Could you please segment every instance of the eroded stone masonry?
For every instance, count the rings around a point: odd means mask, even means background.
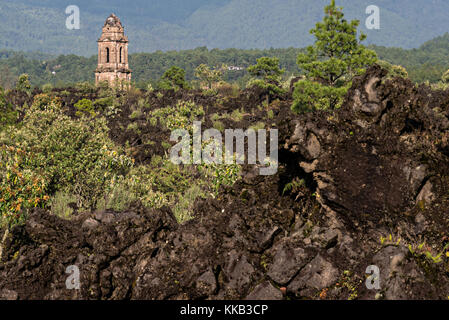
[[[96,85],[106,80],[111,86],[117,83],[130,82],[131,80],[131,72],[128,61],[128,39],[124,33],[124,29],[119,18],[115,14],[111,14],[107,19],[103,27],[101,36],[98,41],[98,66],[95,73],[96,81]]]

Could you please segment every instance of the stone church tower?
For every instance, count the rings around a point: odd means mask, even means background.
[[[115,14],[111,14],[107,19],[103,27],[101,36],[98,41],[98,66],[95,73],[96,79],[96,85],[103,81],[107,81],[111,86],[118,82],[124,81],[131,82],[131,70],[129,69],[128,58],[128,39],[124,34],[124,29],[119,18]]]

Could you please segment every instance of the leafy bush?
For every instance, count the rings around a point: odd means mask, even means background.
[[[76,115],[80,117],[86,115],[90,116],[91,117],[95,117],[96,115],[94,108],[94,105],[92,101],[88,99],[84,99],[80,100],[73,106],[77,109],[76,114]]]
[[[16,89],[19,91],[25,92],[29,94],[30,92],[31,94],[31,85],[30,83],[28,74],[24,74],[20,75],[16,84]]]
[[[223,65],[222,67],[213,69],[209,68],[206,64],[200,64],[195,70],[195,77],[199,78],[202,83],[206,85],[208,89],[212,89],[212,87],[213,83],[218,82],[220,81],[224,73],[227,68],[227,66]]]
[[[204,190],[198,185],[194,184],[183,194],[179,198],[173,208],[173,212],[179,223],[185,222],[194,218],[193,212],[195,201],[199,198],[206,198],[206,194]]]
[[[53,196],[52,196],[48,204],[48,205],[51,209],[51,213],[61,218],[66,219],[70,219],[72,215],[73,211],[73,210],[70,205],[72,204],[76,204],[76,197],[70,194],[62,192],[58,192]]]
[[[169,206],[173,211],[177,220],[181,223],[192,218],[194,214],[193,210],[196,199],[216,195],[219,189],[223,185],[231,185],[239,178],[240,166],[236,165],[207,165],[203,164],[198,166],[191,165],[187,166],[182,166],[174,164],[168,159],[163,159],[160,157],[155,157],[150,165],[142,165],[137,167],[133,167],[126,176],[120,176],[114,181],[113,186],[105,197],[98,202],[98,209],[112,209],[120,211],[124,209],[132,202],[137,200],[147,207],[159,208],[163,206]]]
[[[93,109],[96,113],[100,113],[103,114],[108,117],[113,118],[118,114],[120,110],[115,102],[113,97],[109,96],[101,98],[100,98],[94,101],[93,104]]]
[[[403,67],[399,65],[393,65],[392,67],[391,74],[392,72],[393,76],[396,76],[404,78],[408,78],[409,76],[407,70]]]
[[[263,122],[257,122],[257,123],[251,126],[250,125],[250,129],[251,129],[257,132],[259,130],[260,130],[264,129],[266,124]]]
[[[135,133],[140,134],[139,126],[137,122],[133,122],[129,124],[128,123],[127,130],[135,132]]]
[[[132,175],[127,175],[126,177],[122,176],[117,179],[109,190],[108,194],[104,194],[106,195],[98,201],[97,206],[97,210],[102,210],[111,209],[117,211],[122,211],[126,209],[133,201],[139,200],[138,195],[133,191],[135,190],[130,189],[129,182],[134,176]]]
[[[186,71],[181,68],[174,66],[173,66],[165,72],[160,81],[158,85],[160,89],[164,89],[168,90],[172,89],[177,90],[182,89],[186,89],[188,88],[188,84],[185,78],[185,72]]]
[[[104,208],[108,208],[116,210],[123,210],[132,201],[139,200],[144,206],[158,208],[166,205],[173,208],[176,217],[180,223],[193,216],[193,203],[199,195],[203,197],[206,193],[206,185],[201,179],[197,179],[197,172],[195,167],[190,166],[186,167],[175,165],[169,159],[159,159],[149,166],[141,166],[132,168],[128,175],[120,177],[116,182],[102,204]]]
[[[44,176],[48,177],[47,189],[52,194],[61,191],[76,196],[78,208],[95,209],[98,199],[107,193],[113,182],[119,175],[125,175],[133,163],[132,159],[124,155],[120,148],[116,147],[108,136],[108,130],[105,118],[74,120],[64,114],[51,103],[45,106],[39,102],[46,97],[40,97],[26,115],[21,128],[17,130],[8,130],[2,138],[31,154],[34,160],[28,167],[33,172],[43,171]]]
[[[138,110],[134,110],[130,115],[129,118],[132,120],[136,119],[142,116],[142,111],[140,109],[136,109]]]
[[[14,124],[17,121],[18,117],[18,113],[10,103],[7,103],[3,88],[0,87],[0,131],[6,126]]]
[[[93,104],[95,110],[106,110],[106,108],[114,104],[114,99],[111,97],[104,97],[106,98],[101,98],[94,101]]]
[[[295,85],[295,89],[293,93],[294,102],[291,108],[298,113],[303,113],[315,110],[328,110],[332,105],[332,109],[336,108],[340,108],[344,97],[348,89],[348,86],[339,87],[327,86],[314,81],[300,80]]]
[[[188,129],[192,127],[193,121],[204,116],[204,111],[202,106],[197,106],[194,102],[190,101],[178,101],[175,107],[168,107],[157,109],[151,112],[149,121],[153,124],[156,119],[163,126],[171,130],[178,129]]]
[[[388,71],[388,76],[391,78],[397,77],[408,78],[408,74],[407,70],[403,67],[398,65],[393,65],[386,61],[382,60],[378,60],[377,63],[377,64]]]
[[[441,81],[446,84],[449,83],[449,70],[447,70],[442,76]]]
[[[213,97],[217,95],[218,94],[218,90],[216,89],[208,89],[203,91],[203,95],[209,97]]]
[[[51,92],[53,88],[52,84],[48,83],[46,85],[45,83],[42,87],[42,91],[45,93],[49,93]]]
[[[32,110],[58,110],[62,107],[62,102],[60,98],[58,97],[53,96],[49,94],[39,94],[34,97],[33,103],[31,107]]]
[[[225,165],[212,163],[213,164],[203,164],[198,167],[200,171],[206,180],[210,181],[211,185],[214,195],[218,194],[218,192],[221,186],[232,186],[240,177],[240,172],[241,168],[240,165],[234,164]]]
[[[219,121],[213,121],[213,128],[216,129],[221,132],[224,133],[226,128],[223,122]]]
[[[76,88],[79,90],[82,95],[87,95],[94,94],[97,90],[97,88],[91,83],[87,81],[83,82],[80,82],[76,84]],[[102,88],[102,84],[100,84],[100,89]],[[108,87],[107,85],[106,83],[106,87]]]
[[[46,194],[49,180],[40,168],[36,168],[36,157],[32,154],[14,146],[9,146],[5,144],[0,144],[0,204],[1,224],[5,225],[9,228],[16,224],[22,223],[26,218],[28,209],[35,207],[44,207],[49,198]]]
[[[263,80],[259,79],[252,79],[247,83],[247,88],[256,87],[258,87],[268,92],[268,95],[281,94],[285,91],[279,86],[279,85],[267,82]]]
[[[232,113],[231,116],[232,120],[236,122],[239,122],[243,120],[245,114],[244,110],[235,109]]]

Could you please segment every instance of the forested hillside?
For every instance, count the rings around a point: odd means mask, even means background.
[[[441,77],[442,73],[449,68],[449,34],[447,33],[442,36],[436,38],[425,43],[417,49],[406,50],[401,48],[392,48],[376,46],[373,47],[378,54],[380,58],[388,61],[391,63],[404,66],[407,70],[414,81],[421,82],[428,80],[432,82],[438,81]]]
[[[282,68],[286,69],[285,78],[300,74],[295,58],[302,49],[292,48],[258,50],[227,49],[223,50],[218,49],[208,50],[205,46],[191,50],[130,54],[130,65],[133,71],[133,81],[140,87],[144,87],[149,83],[155,84],[167,69],[174,65],[183,68],[186,72],[186,80],[194,80],[194,69],[201,64],[212,66],[217,66],[224,64],[245,69],[256,62],[257,58],[264,56],[279,57]],[[48,54],[15,52],[2,50],[0,54],[0,86],[7,87],[12,87],[20,74],[25,73],[29,74],[33,86],[41,86],[48,83],[58,87],[62,87],[85,81],[93,82],[93,73],[97,64],[97,56],[92,56],[88,58],[75,55],[64,55],[56,56]],[[419,49],[390,48],[381,46],[372,46],[380,58],[396,65],[404,66],[407,70],[411,79],[416,82],[437,82],[449,67],[449,33],[424,43]],[[225,81],[236,82],[242,85],[250,78],[245,70],[232,70],[225,73]]]
[[[158,50],[182,50],[205,46],[209,48],[238,48],[247,49],[256,48],[303,47],[312,43],[312,38],[308,31],[323,15],[322,8],[328,0],[261,0],[257,1],[249,0],[136,0],[125,2],[116,0],[76,1],[81,11],[81,30],[67,30],[65,26],[66,17],[65,10],[68,3],[48,0],[43,1],[31,0],[0,0],[0,21],[2,21],[2,31],[0,35],[0,48],[21,51],[37,51],[55,54],[73,54],[88,56],[96,54],[96,42],[105,19],[112,11],[122,19],[131,43],[129,52],[152,52]],[[447,13],[449,9],[449,3],[444,0],[423,1],[419,0],[379,0],[374,3],[368,0],[341,0],[336,3],[344,7],[348,18],[361,20],[360,28],[368,35],[368,43],[380,45],[408,48],[416,48],[426,41],[447,31]],[[381,30],[367,30],[365,24],[367,5],[376,4],[380,9]]]

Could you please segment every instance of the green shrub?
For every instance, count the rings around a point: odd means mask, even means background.
[[[216,88],[219,95],[220,94],[222,96],[231,97],[235,98],[239,96],[240,92],[240,87],[236,84],[231,84],[221,81]]]
[[[119,179],[116,184],[116,188],[112,189],[111,193],[114,197],[111,199],[107,199],[108,203],[105,207],[120,208],[124,208],[130,201],[137,200],[141,201],[144,206],[159,208],[165,205],[174,206],[193,184],[200,185],[201,180],[195,182],[196,174],[194,169],[176,165],[166,159],[164,160],[159,157],[155,157],[150,166],[141,166],[132,168],[128,175]]]
[[[212,189],[213,193],[216,195],[222,185],[227,186],[232,186],[239,178],[241,169],[240,165],[234,164],[227,165],[219,164],[211,163],[213,164],[203,164],[199,166],[199,169],[205,179],[210,182]]]
[[[108,130],[105,118],[74,120],[63,114],[60,109],[40,106],[39,108],[32,108],[25,116],[22,127],[18,130],[9,129],[2,138],[32,155],[33,161],[27,168],[34,172],[43,171],[43,176],[48,177],[48,190],[52,195],[59,191],[75,195],[78,207],[85,209],[95,209],[97,201],[105,194],[112,185],[117,176],[125,175],[134,162],[122,152],[110,139],[108,135]]]
[[[408,74],[407,70],[403,67],[399,65],[393,65],[386,61],[382,60],[378,60],[376,63],[388,71],[388,77],[390,78],[397,77],[408,78]]]
[[[213,128],[219,130],[217,131],[224,132],[225,130],[225,126],[223,122],[219,121],[214,121],[213,124]]]
[[[21,74],[18,79],[17,83],[16,84],[16,90],[30,94],[31,92],[31,85],[30,83],[28,74]]]
[[[139,123],[134,122],[130,123],[127,127],[127,130],[132,131],[139,134],[140,132],[138,124]]]
[[[442,76],[441,81],[445,84],[449,83],[449,70],[447,70]]]
[[[166,71],[162,77],[158,85],[159,88],[167,90],[174,89],[172,90],[186,89],[188,88],[188,84],[185,78],[185,72],[186,71],[181,68],[174,66],[173,66]]]
[[[314,81],[304,80],[300,80],[295,85],[295,89],[293,93],[294,102],[291,109],[298,113],[303,113],[318,110],[331,110],[340,108],[343,102],[343,98],[351,84],[341,87],[327,86]]]
[[[244,115],[244,111],[241,111],[237,109],[233,111],[231,115],[232,120],[236,121],[234,122],[239,122],[243,120]]]
[[[183,194],[179,198],[175,205],[174,204],[173,212],[178,222],[181,223],[185,222],[194,218],[193,212],[195,201],[199,198],[203,198],[203,199],[207,197],[205,191],[198,185],[194,184]]]
[[[100,98],[94,101],[93,104],[94,110],[99,111],[103,111],[110,107],[114,105],[114,99],[111,97],[106,97],[104,98]]]
[[[0,131],[6,126],[10,125],[15,124],[18,119],[18,113],[11,104],[7,103],[5,95],[3,90],[0,86]]]
[[[392,72],[393,76],[401,77],[404,78],[408,78],[409,76],[407,71],[403,66],[397,65],[393,65],[392,68]]]
[[[265,123],[263,122],[258,122],[254,125],[250,126],[250,129],[252,129],[257,132],[257,131],[265,128]]]
[[[48,188],[49,178],[42,172],[44,168],[35,166],[37,160],[34,155],[19,148],[1,143],[0,146],[0,203],[1,225],[5,226],[9,228],[24,221],[30,208],[39,207],[44,207],[49,198],[46,193]]]
[[[139,110],[135,110],[130,114],[129,118],[133,120],[138,118],[142,116],[142,113],[140,109]]]
[[[77,200],[76,197],[70,194],[62,192],[57,192],[50,200],[48,205],[51,209],[51,213],[61,218],[65,219],[70,220],[72,216],[73,210],[70,206],[70,204],[76,204]]]
[[[73,106],[77,109],[76,114],[76,115],[80,117],[86,115],[91,117],[95,117],[96,115],[94,108],[94,105],[92,101],[88,99],[83,99],[81,100],[80,100]]]
[[[202,106],[197,106],[194,102],[190,101],[178,101],[175,107],[167,107],[154,110],[150,114],[150,121],[152,124],[156,121],[151,119],[157,119],[161,125],[171,130],[178,129],[188,129],[192,126],[194,121],[203,117],[205,113]]]
[[[146,90],[149,92],[153,92],[154,90],[154,89],[151,83],[150,82],[147,86]]]
[[[267,82],[263,80],[259,79],[253,79],[248,82],[247,87],[248,88],[254,87],[258,87],[268,92],[268,95],[281,94],[285,92],[279,85]]]
[[[217,95],[218,93],[217,89],[207,89],[203,91],[203,95],[209,97],[213,97]]]
[[[31,107],[31,110],[42,110],[40,111],[49,110],[60,110],[62,106],[62,102],[60,98],[47,94],[43,93],[45,94],[39,94],[34,97],[33,103]]]
[[[221,119],[221,116],[219,114],[215,113],[211,115],[210,118],[212,121],[217,121]]]
[[[161,142],[162,147],[166,150],[169,150],[172,146],[172,144],[168,142],[164,141]]]
[[[128,208],[130,204],[139,199],[135,192],[131,189],[129,187],[126,182],[131,176],[125,176],[127,177],[122,177],[117,181],[115,182],[113,186],[108,193],[102,198],[98,202],[97,206],[97,210],[103,211],[104,210],[111,209],[119,212],[124,210]]]
[[[45,83],[42,87],[42,91],[45,93],[49,93],[51,92],[53,88],[52,84],[48,83],[46,85]]]
[[[86,81],[87,82],[83,82],[77,83],[75,87],[79,90],[82,95],[87,95],[94,94],[97,90],[96,86],[91,83]],[[108,88],[108,84],[106,83],[102,83],[104,84],[100,84],[100,90],[103,89],[107,91],[110,90],[106,88]]]

